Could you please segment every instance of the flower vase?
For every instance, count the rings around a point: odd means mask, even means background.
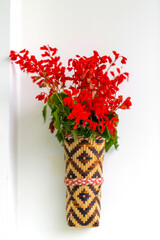
[[[101,186],[103,182],[102,172],[104,152],[105,150],[105,139],[101,137],[90,138],[78,137],[77,142],[72,135],[68,135],[65,139],[64,152],[65,150],[65,179],[64,181],[66,185],[66,214],[67,222],[70,227],[95,227],[99,226],[100,217],[101,201]]]

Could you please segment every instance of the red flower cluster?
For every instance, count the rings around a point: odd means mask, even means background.
[[[44,102],[46,102],[48,97],[54,93],[61,92],[65,84],[66,79],[65,72],[65,67],[63,67],[61,62],[60,61],[60,57],[55,56],[57,52],[57,49],[49,46],[44,46],[40,48],[43,52],[41,55],[44,59],[38,61],[34,55],[29,56],[29,51],[25,49],[24,49],[18,53],[17,54],[14,50],[10,51],[10,59],[20,66],[20,69],[24,72],[31,73],[36,75],[31,76],[32,80],[41,88],[44,87],[48,87],[50,91],[49,95],[43,92],[39,95],[35,97],[39,100],[44,100]]]
[[[77,55],[75,59],[69,59],[68,64],[68,70],[73,71],[72,80],[71,78],[72,84],[70,88],[71,92],[67,90],[68,97],[63,100],[65,105],[68,105],[72,110],[68,117],[70,119],[75,119],[76,123],[74,129],[82,122],[81,127],[85,127],[88,123],[90,129],[91,128],[94,132],[97,129],[101,133],[103,133],[107,125],[108,126],[108,130],[112,132],[114,137],[115,132],[115,128],[117,125],[118,119],[115,115],[117,108],[125,109],[129,109],[131,105],[130,98],[127,98],[123,103],[123,99],[122,95],[116,97],[116,94],[119,90],[119,86],[124,80],[129,78],[129,74],[126,72],[121,72],[121,68],[116,68],[116,62],[120,61],[120,64],[125,64],[127,59],[114,51],[113,52],[114,57],[113,59],[109,56],[99,56],[98,52],[94,51],[92,56],[88,58]]]
[[[116,95],[119,90],[119,86],[124,80],[128,80],[129,76],[128,72],[122,72],[122,65],[126,63],[127,59],[113,50],[113,57],[105,55],[104,56],[100,56],[97,51],[93,51],[93,56],[89,57],[81,57],[77,54],[75,59],[69,59],[67,68],[64,67],[60,61],[60,57],[56,55],[58,49],[48,46],[44,46],[40,48],[43,52],[41,55],[43,60],[37,60],[34,55],[29,56],[29,52],[25,49],[16,54],[15,50],[10,52],[10,59],[19,65],[21,70],[33,74],[30,78],[41,88],[46,87],[49,89],[49,93],[41,92],[36,98],[39,100],[44,100],[45,104],[48,98],[50,102],[50,97],[54,94],[58,95],[59,93],[63,92],[67,94],[63,101],[64,106],[69,106],[70,112],[67,117],[69,119],[74,119],[75,123],[72,129],[77,129],[78,127],[85,128],[86,126],[91,129],[102,134],[105,131],[106,127],[113,137],[115,134],[117,124],[119,120],[116,113],[117,109],[129,109],[131,105],[130,96],[124,100],[123,99],[122,95],[118,96]],[[70,81],[69,91],[65,85],[66,81]],[[73,72],[72,76],[70,78],[66,73],[67,70],[72,73]],[[54,130],[53,122],[50,127],[52,133]]]

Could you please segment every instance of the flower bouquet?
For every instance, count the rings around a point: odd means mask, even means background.
[[[67,222],[69,226],[80,227],[90,227],[99,226],[100,210],[101,185],[103,182],[102,171],[104,151],[108,151],[112,145],[117,149],[118,145],[117,125],[119,121],[117,109],[129,109],[131,105],[130,96],[123,100],[123,96],[118,94],[120,84],[129,78],[129,73],[122,70],[124,64],[126,64],[127,59],[119,54],[115,50],[112,57],[107,55],[101,56],[97,51],[93,51],[93,55],[90,57],[76,55],[75,59],[69,59],[67,68],[63,66],[59,56],[57,56],[57,48],[53,48],[45,45],[40,48],[42,51],[41,60],[37,60],[34,55],[29,56],[29,51],[25,49],[18,53],[12,50],[10,54],[11,61],[19,65],[22,71],[31,74],[31,79],[42,89],[46,89],[46,91],[42,91],[35,98],[45,103],[42,111],[44,120],[46,120],[47,109],[50,109],[50,119],[49,128],[51,133],[56,132],[55,135],[60,143],[64,146],[66,167],[65,172],[65,182],[67,190],[66,209]]]

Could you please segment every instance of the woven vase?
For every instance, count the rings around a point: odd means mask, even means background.
[[[68,225],[72,227],[95,227],[99,226],[100,215],[101,203],[101,185],[103,182],[102,173],[103,159],[104,155],[105,139],[101,137],[96,137],[95,142],[92,138],[88,138],[78,137],[78,141],[74,141],[74,136],[67,136],[65,139],[65,147],[64,145],[65,153],[65,167],[66,165],[65,173],[66,195],[66,216]]]

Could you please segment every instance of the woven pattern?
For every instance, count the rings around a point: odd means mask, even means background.
[[[102,178],[86,178],[76,179],[78,178],[74,179],[69,179],[65,178],[64,181],[65,185],[73,186],[78,185],[98,185],[103,183],[104,179]]]
[[[77,179],[84,179],[88,181],[95,178],[102,179],[102,168],[105,142],[104,138],[98,137],[97,136],[96,141],[87,138],[79,137],[77,141],[75,142],[73,137],[70,136],[65,138],[65,155],[66,171],[65,178],[67,182],[70,179],[77,181]],[[100,215],[101,186],[101,182],[100,184],[74,185],[67,185],[66,212],[68,225],[75,227],[93,227],[99,225]]]

